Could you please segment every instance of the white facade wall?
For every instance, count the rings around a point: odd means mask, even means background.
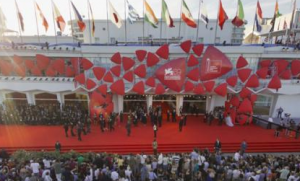
[[[299,118],[300,116],[300,96],[299,94],[297,95],[279,95],[277,101],[273,103],[274,105],[275,110],[273,111],[272,116],[275,117],[277,116],[277,110],[280,106],[281,107],[284,109],[284,113],[288,113],[291,114],[291,117],[295,117]]]

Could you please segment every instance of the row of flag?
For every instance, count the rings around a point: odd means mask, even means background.
[[[186,23],[186,25],[192,28],[196,28],[197,24],[192,16],[191,12],[185,1],[186,0],[182,0],[181,13],[181,20]],[[149,23],[152,27],[157,28],[159,23],[158,19],[155,14],[153,10],[150,6],[146,0],[144,0],[144,20]],[[233,18],[232,23],[233,25],[238,27],[242,26],[245,22],[244,11],[242,1],[238,0],[236,16]],[[165,22],[167,26],[171,28],[175,27],[174,22],[169,11],[168,6],[165,0],[161,0],[162,2],[162,8],[161,17]],[[108,7],[110,16],[110,20],[119,28],[123,27],[122,26],[122,21],[120,16],[110,1],[111,0],[107,0]],[[62,33],[64,30],[66,25],[65,21],[60,12],[58,8],[52,0],[52,5],[53,15],[59,29]],[[263,17],[263,13],[260,4],[259,0],[258,0],[256,9],[254,27],[255,25],[257,33],[262,31]],[[126,0],[125,0],[127,5],[127,19],[130,23],[134,23],[136,21],[141,18],[135,8]],[[219,0],[218,17],[217,21],[220,28],[222,31],[224,23],[228,20],[228,17],[221,0]],[[84,32],[86,26],[81,15],[73,3],[74,2],[70,2],[80,31]],[[200,0],[201,5],[200,6],[199,18],[207,25],[209,21],[207,11],[204,5],[203,0]],[[48,22],[38,4],[35,1],[36,12],[42,20],[42,24],[47,32],[48,29]],[[88,1],[88,6],[91,24],[92,28],[91,29],[93,37],[95,32],[96,27],[92,10],[89,0]],[[272,27],[270,31],[274,31],[274,27],[276,18],[280,16],[278,2],[276,1],[274,14],[273,18],[271,22]],[[25,28],[23,18],[16,1],[15,2],[20,28],[23,32]],[[294,1],[293,6],[294,4],[293,11],[296,7],[296,0],[292,0]],[[285,21],[284,26],[287,26]]]

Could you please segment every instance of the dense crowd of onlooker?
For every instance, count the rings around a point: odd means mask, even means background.
[[[33,154],[26,158],[17,158],[13,156],[10,158],[3,150],[0,154],[0,181],[12,180],[13,181],[35,181],[39,180],[46,181],[94,181],[177,181],[181,180],[188,181],[280,181],[295,181],[300,180],[300,155],[285,155],[277,156],[270,154],[251,155],[237,151],[234,155],[224,155],[220,152],[211,153],[206,149],[200,151],[196,149],[189,153],[176,153],[152,155],[141,154],[119,155],[102,153],[74,154],[68,157],[62,156],[69,153],[60,154],[56,154],[60,157],[54,157],[44,156],[39,158]]]
[[[40,125],[58,125],[62,124],[66,121],[71,122],[76,122],[84,117],[88,115],[87,109],[78,102],[70,103],[61,105],[61,104],[57,102],[43,103],[35,105],[31,105],[27,103],[23,102],[12,102],[8,101],[0,105],[0,124],[17,124]]]

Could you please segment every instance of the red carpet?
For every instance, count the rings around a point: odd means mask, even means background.
[[[65,138],[63,126],[4,126],[0,125],[0,148],[5,148],[10,152],[20,149],[33,150],[54,150],[54,145],[57,140],[61,142],[63,151],[68,151],[72,149],[81,152],[93,151],[118,153],[123,154],[144,152],[148,153],[152,153],[153,130],[149,123],[146,127],[140,124],[138,127],[132,127],[132,136],[127,137],[124,122],[120,127],[116,126],[116,131],[101,133],[99,126],[92,126],[92,133],[86,136],[82,136],[83,141],[77,141],[77,137],[73,137]],[[248,152],[298,152],[300,149],[300,139],[288,138],[273,138],[274,130],[267,130],[254,125],[246,126],[236,126],[232,128],[225,126],[218,126],[216,120],[210,127],[203,122],[201,117],[188,117],[187,126],[183,128],[182,132],[178,132],[178,123],[173,123],[163,122],[163,127],[159,129],[157,138],[159,151],[164,152],[189,152],[196,147],[201,149],[206,148],[212,150],[214,141],[219,138],[222,143],[222,148],[223,152],[235,152],[239,147],[242,140],[245,139],[248,143]]]

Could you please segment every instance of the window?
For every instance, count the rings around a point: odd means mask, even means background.
[[[263,95],[258,95],[257,100],[254,105],[253,110],[254,114],[263,115],[269,115],[270,111],[270,109],[272,102],[272,98],[271,96]]]

